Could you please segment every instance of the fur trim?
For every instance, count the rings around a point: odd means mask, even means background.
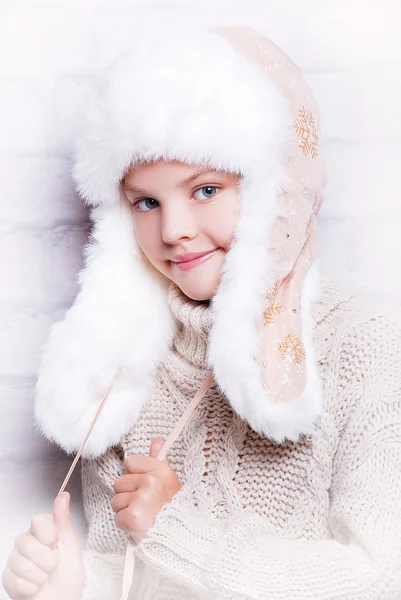
[[[168,44],[162,45],[167,32],[153,33],[159,44],[145,43],[148,33],[133,30],[130,46],[122,53],[108,77],[108,86],[102,94],[98,91],[88,106],[77,145],[73,175],[80,193],[87,203],[94,206],[119,202],[119,183],[133,161],[158,159],[177,160],[197,165],[208,164],[217,169],[248,174],[258,168],[263,173],[271,162],[273,149],[277,152],[276,144],[283,134],[283,121],[290,121],[289,111],[278,88],[265,77],[261,69],[247,60],[216,34],[202,30],[169,32]],[[248,85],[238,85],[238,81],[246,81]]]
[[[86,265],[80,276],[81,291],[63,320],[53,326],[43,354],[36,390],[35,416],[43,433],[49,440],[57,442],[69,453],[76,451],[82,442],[102,399],[114,377],[117,377],[97,423],[87,443],[83,456],[94,457],[103,453],[109,447],[117,443],[123,434],[134,425],[152,387],[155,369],[169,347],[175,327],[162,282],[147,270],[132,232],[133,228],[131,211],[123,204],[96,208],[91,212],[95,223],[92,239],[86,249]]]
[[[313,433],[322,409],[322,388],[315,358],[313,335],[315,324],[311,315],[312,304],[317,299],[320,289],[318,268],[314,264],[308,272],[303,285],[301,302],[304,333],[304,343],[306,354],[307,385],[304,392],[295,402],[283,403],[272,402],[264,389],[258,361],[260,354],[260,319],[264,309],[266,284],[253,273],[246,280],[226,277],[215,298],[216,323],[211,333],[209,352],[210,364],[213,368],[220,386],[233,408],[255,431],[280,443],[286,440],[298,441],[300,435]],[[236,323],[233,335],[232,323]],[[247,314],[248,318],[244,319],[243,314]],[[245,261],[247,256],[240,256]],[[236,298],[231,303],[229,298]]]

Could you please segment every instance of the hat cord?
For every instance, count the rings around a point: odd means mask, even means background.
[[[213,375],[210,371],[194,397],[184,411],[160,450],[156,456],[157,460],[163,461],[166,457],[168,452],[189,420],[190,417],[213,383]],[[123,575],[121,600],[128,600],[129,593],[132,586],[135,564],[135,552],[136,546],[135,542],[131,536],[129,536],[126,549]],[[63,492],[72,474],[81,455],[87,441],[104,406],[116,378],[115,376],[104,396],[99,408],[94,417],[86,435],[68,472],[58,493],[58,495]],[[124,454],[124,461],[127,456],[127,450]]]

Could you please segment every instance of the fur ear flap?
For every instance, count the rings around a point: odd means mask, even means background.
[[[314,332],[316,325],[312,317],[312,304],[317,301],[320,289],[320,277],[317,265],[313,264],[309,269],[303,282],[301,297],[301,316],[303,328],[303,342],[306,353],[306,371],[307,375],[305,388],[295,400],[280,402],[269,396],[263,383],[261,361],[265,360],[261,346],[260,330],[255,326],[258,304],[253,302],[255,313],[248,311],[247,318],[242,320],[237,335],[229,335],[227,325],[233,321],[233,310],[241,311],[241,302],[246,301],[246,295],[240,298],[238,293],[231,292],[236,299],[235,306],[227,303],[229,310],[223,313],[219,304],[215,308],[215,322],[211,335],[210,360],[220,387],[227,397],[231,405],[240,417],[247,421],[253,430],[280,443],[289,440],[297,442],[301,435],[308,435],[314,432],[323,410],[323,390],[315,355]],[[226,292],[230,292],[230,287],[234,282],[226,278]],[[258,314],[262,314],[265,303],[260,302]],[[216,295],[218,302],[223,298]]]
[[[40,430],[48,439],[57,443],[68,453],[76,452],[82,442],[105,393],[115,377],[115,381],[101,414],[84,450],[83,456],[92,458],[101,454],[114,444],[134,425],[153,385],[155,368],[164,357],[171,343],[175,327],[173,317],[167,303],[167,290],[162,280],[146,266],[135,240],[131,211],[125,204],[96,207],[92,212],[94,227],[92,238],[86,248],[86,264],[79,277],[81,289],[74,303],[63,319],[52,327],[49,338],[44,350],[36,388],[35,417]]]

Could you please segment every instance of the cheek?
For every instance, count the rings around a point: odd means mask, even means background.
[[[226,252],[230,249],[233,238],[234,233],[233,229],[224,224],[224,228],[222,227],[216,228],[212,230],[210,236],[213,240],[216,246],[223,248]]]
[[[140,248],[146,256],[150,259],[156,256],[159,245],[159,238],[157,228],[157,224],[154,220],[149,218],[145,221],[142,214],[138,217],[134,217],[134,232],[135,238]]]
[[[212,215],[211,214],[207,224],[209,236],[217,246],[221,247],[228,251],[231,245],[237,224],[238,216],[238,211],[234,208],[231,207],[219,210]]]

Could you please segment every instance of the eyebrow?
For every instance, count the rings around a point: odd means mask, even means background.
[[[210,169],[207,169],[200,172],[198,172],[185,179],[181,181],[180,180],[180,185],[186,185],[190,183],[202,175],[213,173],[213,174],[218,173],[214,170]],[[148,192],[147,191],[139,189],[139,188],[132,187],[128,187],[124,186],[124,190],[136,193],[142,193],[146,194]]]
[[[185,179],[180,182],[181,185],[190,183],[194,180],[202,175],[211,173],[215,174],[217,172],[216,171],[209,169],[205,169],[207,170],[204,170],[194,174],[191,176]]]

